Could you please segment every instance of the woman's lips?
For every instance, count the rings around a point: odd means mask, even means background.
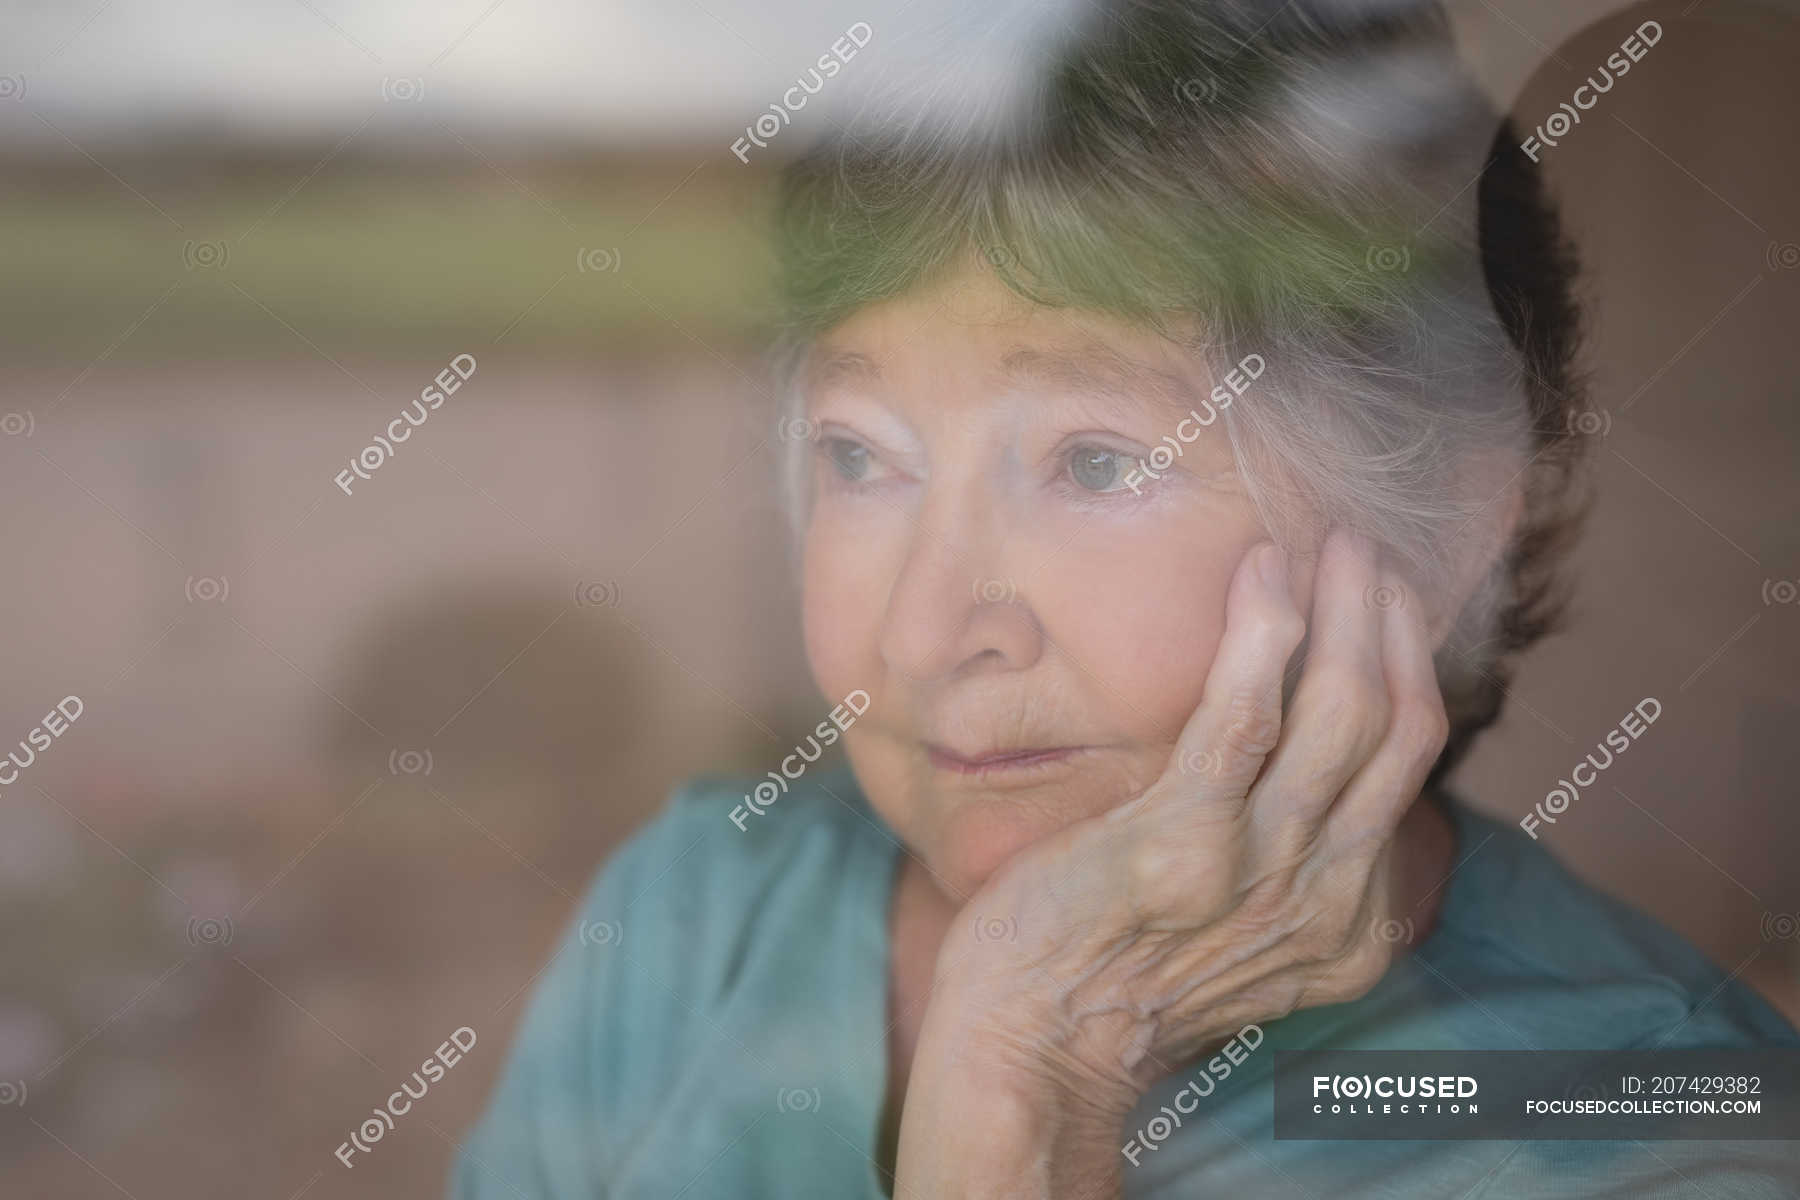
[[[1038,748],[985,754],[971,757],[960,754],[928,742],[926,747],[933,766],[938,769],[964,775],[987,775],[1026,770],[1059,762],[1072,756],[1084,748],[1077,746]]]

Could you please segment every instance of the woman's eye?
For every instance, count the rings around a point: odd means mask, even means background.
[[[1095,492],[1109,492],[1122,486],[1131,461],[1128,456],[1116,451],[1096,446],[1082,446],[1075,449],[1071,454],[1068,468],[1070,477],[1083,489]]]
[[[820,450],[829,460],[843,479],[854,482],[862,480],[868,473],[870,457],[868,447],[845,438],[825,438],[820,444]]]

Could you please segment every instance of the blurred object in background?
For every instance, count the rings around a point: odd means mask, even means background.
[[[1076,4],[668,5],[628,11],[550,0],[412,7],[273,0],[234,7],[117,1],[16,6],[0,18],[0,502],[6,506],[0,745],[22,738],[68,695],[82,712],[0,796],[0,1151],[7,1195],[173,1197],[434,1195],[580,891],[612,847],[696,772],[764,769],[817,720],[776,502],[762,193],[781,158],[904,83],[911,62],[953,67],[957,110],[1003,120],[1021,76],[1085,17]],[[1564,39],[1618,4],[1453,5],[1465,51],[1499,104],[1533,125],[1647,13],[1668,37],[1547,162],[1591,274],[1601,485],[1573,626],[1522,670],[1508,714],[1455,782],[1480,807],[1515,820],[1634,702],[1656,694],[1667,709],[1654,734],[1546,838],[1552,850],[1679,930],[1800,1018],[1793,745],[1800,607],[1763,598],[1800,569],[1795,241],[1800,179],[1783,131],[1800,109],[1792,6],[1724,2],[1626,12],[1568,44]],[[479,1039],[408,1120],[347,1171],[332,1153],[421,1060],[464,1025]],[[741,140],[786,88],[841,42],[840,69],[760,147]],[[391,425],[461,355],[474,369],[415,425]]]

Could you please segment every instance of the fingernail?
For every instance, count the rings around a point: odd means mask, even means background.
[[[1266,543],[1259,551],[1258,571],[1264,583],[1270,588],[1285,593],[1287,589],[1287,575],[1285,555],[1275,543]]]

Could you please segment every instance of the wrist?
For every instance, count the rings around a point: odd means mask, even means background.
[[[1087,1127],[1117,1126],[1133,1108],[1142,1094],[1165,1072],[1149,1051],[1156,1034],[1156,1021],[1117,1003],[1090,1003],[1077,990],[1061,986],[1045,972],[1007,969],[993,959],[1006,948],[989,946],[940,968],[920,1039],[935,1035],[955,1047],[967,1070],[985,1073],[1035,1108],[1059,1112]]]
[[[908,1089],[896,1165],[896,1198],[928,1197],[932,1200],[1045,1200],[1074,1195],[1100,1200],[1119,1197],[1123,1115],[1086,1103],[1071,1103],[1028,1079],[1008,1076],[970,1062],[917,1077]]]
[[[904,1108],[897,1164],[896,1197],[913,1195],[971,1200],[1032,1200],[1069,1195],[1117,1197],[1124,1121],[1138,1099],[1138,1089],[1119,1078],[1098,1079],[1056,1049],[1066,1032],[1015,1002],[1002,1010],[981,992],[942,981],[932,997],[915,1055]]]

